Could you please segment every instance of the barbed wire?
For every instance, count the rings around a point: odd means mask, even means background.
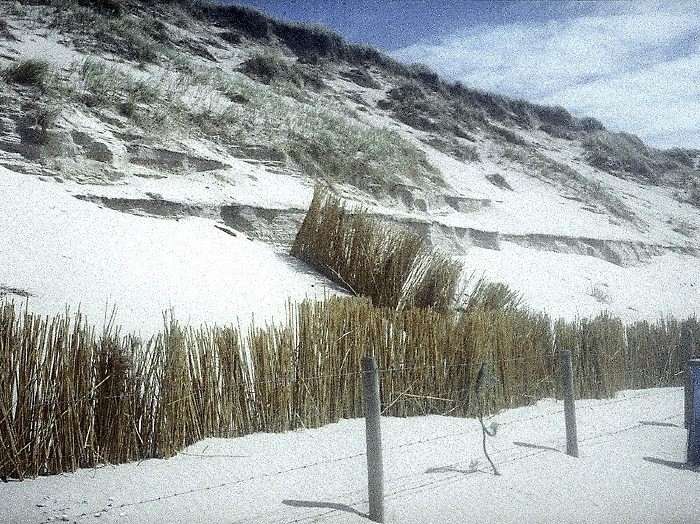
[[[459,472],[441,479],[424,482],[420,484],[397,489],[385,494],[385,499],[398,496],[402,494],[415,491],[433,486],[441,485],[464,478],[466,473],[476,473],[482,470],[475,469],[472,471],[468,471]],[[644,427],[644,424],[638,423],[632,425],[601,433],[579,440],[585,442],[608,436],[621,434],[639,428]],[[506,459],[501,461],[495,461],[496,465],[502,465],[512,463],[546,453],[552,452],[554,449],[538,449],[538,450]],[[342,510],[336,509],[332,509],[326,512],[291,521],[285,521],[286,524],[290,524],[312,519],[318,520]],[[520,448],[520,446],[513,446],[492,452],[494,456]],[[664,421],[683,416],[685,413],[678,413],[660,419]],[[466,461],[457,461],[445,467],[452,467],[466,463]],[[351,507],[368,502],[364,500],[353,503],[345,504]]]
[[[354,371],[342,373],[289,377],[282,380],[263,380],[259,381],[243,379],[242,383],[219,388],[211,393],[223,393],[228,390],[256,388],[260,386],[285,386],[295,385],[301,382],[319,381],[325,379],[335,379],[349,377],[358,377],[368,372],[362,371]],[[427,364],[415,366],[402,366],[390,368],[381,368],[376,371],[381,374],[405,372],[430,369],[437,369],[444,370],[448,369],[473,367],[475,363],[468,363],[450,364],[444,363],[442,364]],[[91,388],[89,392],[75,399],[65,400],[49,400],[38,403],[32,403],[33,406],[77,403],[94,400],[93,395],[104,383],[108,382],[111,376],[103,377],[102,381]],[[138,392],[123,393],[116,395],[96,397],[100,400],[120,400],[131,397],[139,397],[147,393],[146,391]],[[517,358],[497,360],[496,364],[500,363],[520,361],[541,361],[536,357],[519,357]],[[151,376],[138,375],[127,375],[124,380],[128,381]],[[201,385],[192,388],[201,391],[210,391],[209,386]],[[191,382],[200,382],[198,378],[193,378]],[[187,399],[187,395],[174,401]],[[25,385],[24,390],[28,389],[29,385]],[[194,393],[189,395],[194,396]]]
[[[281,380],[248,381],[244,379],[241,384],[232,384],[227,387],[217,387],[213,389],[206,385],[195,386],[192,393],[170,400],[174,403],[194,397],[200,398],[204,395],[198,395],[198,391],[206,391],[207,395],[221,394],[229,391],[242,389],[253,392],[260,386],[291,386],[306,382],[316,381],[326,379],[350,377],[358,377],[368,372],[362,371],[342,373],[292,377]],[[33,406],[52,405],[65,405],[98,400],[121,400],[134,397],[138,398],[151,392],[151,390],[122,393],[116,395],[94,396],[100,386],[108,381],[110,377],[106,377],[97,385],[92,387],[89,392],[75,399],[63,400],[56,399],[39,402],[27,402]],[[472,364],[447,364],[443,365],[427,365],[378,369],[378,373],[402,372],[426,369],[467,367]],[[126,380],[142,377],[141,375],[127,376]],[[194,378],[193,382],[200,382]],[[158,388],[151,388],[157,391]]]
[[[626,432],[631,430],[646,427],[648,425],[641,422],[637,422],[637,423],[627,426],[611,431],[598,434],[586,437],[578,440],[581,442],[588,442],[607,436],[611,436]],[[685,413],[677,413],[662,418],[658,421],[663,422],[673,419],[673,418],[684,417]]]
[[[72,517],[75,520],[81,520],[97,513],[106,513],[112,511],[146,504],[219,488],[234,486],[258,480],[262,480],[315,467],[354,459],[366,456],[365,451],[354,454],[322,460],[270,473],[265,473],[221,483],[188,490],[105,508],[88,512]],[[389,451],[432,442],[476,432],[480,428],[475,428],[468,430],[445,434],[403,443],[385,449]],[[435,485],[441,484],[452,479],[461,478],[465,475],[461,473],[442,479],[422,483],[417,486],[410,486],[389,492],[387,498],[397,496],[404,493]],[[579,440],[585,442],[608,436],[620,434],[644,426],[641,422],[632,425],[599,433]],[[658,390],[631,396],[599,402],[593,408],[621,402],[633,401],[637,399],[659,394]],[[562,409],[522,419],[517,419],[500,424],[501,426],[520,424],[563,413]],[[544,449],[496,462],[498,466],[552,451],[548,449]],[[290,524],[319,518],[336,513],[339,509],[331,509],[323,513],[307,516],[286,522]],[[516,446],[494,451],[493,455],[498,455],[520,448]],[[683,412],[663,418],[663,421],[683,416]],[[350,507],[368,502],[365,500],[345,504]],[[389,480],[393,482],[413,475],[408,474]],[[462,465],[465,461],[459,461],[448,466]]]
[[[250,482],[272,478],[282,475],[313,468],[323,465],[331,464],[366,456],[365,452],[322,460],[269,473],[264,473],[234,480],[187,490],[133,502],[110,506],[84,513],[71,517],[74,520],[80,520],[92,516],[97,513],[106,513],[131,507],[133,507],[192,494],[221,488],[234,486]],[[48,524],[49,520],[44,522]]]
[[[233,385],[211,389],[203,385],[190,393],[176,398],[166,398],[168,406],[186,400],[194,398],[199,399],[212,399],[219,395],[234,391],[242,391],[245,395],[259,393],[249,386],[274,384],[281,385],[298,385],[313,379],[348,376],[357,376],[366,372],[359,371],[338,375],[319,375],[312,377],[299,377],[293,382],[277,382],[267,381]],[[65,400],[50,400],[39,402],[22,402],[18,399],[14,402],[15,406],[27,406],[33,408],[44,406],[66,406],[89,402],[97,403],[109,400],[115,400],[134,399],[135,404],[147,399],[149,391],[137,391],[115,395],[100,396],[95,394],[98,388],[109,380],[108,376],[95,386],[87,393],[75,399]],[[410,400],[414,402],[421,399],[437,400],[447,402],[464,403],[466,399],[453,399],[428,395],[417,395],[408,393],[418,379],[417,379],[388,404],[384,405],[382,415],[398,402]],[[600,402],[604,405],[617,403],[636,398],[656,394],[653,392]],[[464,393],[471,388],[463,388],[450,391],[451,394]],[[584,409],[591,409],[591,406],[583,406]],[[660,386],[664,388],[681,386]],[[0,420],[0,422],[4,421],[7,415]]]
[[[612,404],[627,402],[652,396],[658,396],[660,393],[657,389],[633,395],[627,395],[621,398],[605,400],[597,400],[595,404],[582,406],[577,404],[578,409],[596,410]],[[386,448],[387,451],[409,447],[466,435],[478,431],[480,427],[478,427],[467,430],[434,436],[407,442]],[[521,424],[537,420],[546,418],[564,413],[564,409],[561,409],[525,418],[516,419],[498,424],[499,428],[515,424]],[[669,394],[674,393],[673,389],[669,388],[663,388],[667,390],[660,394]],[[12,462],[12,458],[7,458],[2,464],[2,466]],[[18,456],[24,448],[13,455]],[[365,453],[349,457],[363,456]],[[345,460],[347,457],[342,457],[338,460]],[[59,417],[65,415],[64,411]],[[497,416],[496,413],[491,416]]]
[[[182,396],[166,400],[170,403],[176,403],[192,398],[201,399],[240,390],[249,394],[257,394],[263,386],[282,387],[296,386],[300,384],[328,379],[340,379],[350,377],[357,378],[368,372],[362,371],[352,371],[341,373],[286,377],[280,380],[248,380],[244,378],[240,384],[231,384],[224,386],[217,385],[213,388],[209,385],[196,383],[205,381],[197,378],[193,378],[189,387],[192,391]],[[37,402],[28,401],[25,403],[32,407],[51,406],[64,406],[86,402],[106,401],[111,400],[140,399],[149,394],[158,391],[158,384],[150,388],[107,396],[96,394],[101,386],[109,381],[111,377],[106,376],[86,393],[75,399],[54,399]],[[473,363],[456,363],[424,364],[416,366],[403,366],[388,368],[381,368],[376,371],[380,374],[403,373],[420,370],[444,370],[475,367]],[[498,364],[510,362],[542,362],[541,357],[516,357],[508,359],[497,359],[494,364]],[[637,373],[645,378],[651,373],[659,373],[649,369],[639,369],[635,370],[624,370],[625,375]],[[145,377],[142,375],[131,375],[126,377],[126,381]],[[658,387],[663,380],[659,378],[655,383]],[[603,382],[594,380],[593,383],[600,384]],[[29,385],[24,386],[25,395]],[[16,404],[26,404],[18,400]],[[550,380],[556,378],[553,374]],[[451,391],[454,393],[464,390]],[[681,373],[675,373],[674,377]]]

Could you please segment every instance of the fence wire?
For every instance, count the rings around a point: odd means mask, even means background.
[[[385,494],[385,499],[399,498],[403,495],[453,483],[466,478],[467,473],[487,473],[477,469],[470,471],[461,471],[443,478],[395,489]],[[587,442],[608,436],[613,436],[646,426],[641,423],[637,423],[610,431],[606,431],[579,440],[583,442]],[[518,462],[522,460],[554,451],[553,449],[539,449],[534,451],[502,460],[494,461],[497,466]],[[338,509],[332,509],[325,512],[296,519],[280,521],[289,524],[310,520],[321,521],[342,510]],[[491,452],[494,456],[518,449],[521,449],[519,445]],[[660,419],[664,421],[682,417],[684,413],[678,413]],[[348,504],[346,506],[353,507],[368,503],[367,499]],[[444,468],[459,466],[468,461],[459,461],[448,465]]]
[[[357,453],[321,460],[273,472],[254,475],[234,480],[168,494],[82,513],[70,518],[77,521],[93,516],[97,513],[107,513],[194,494],[273,478],[283,475],[330,464],[366,457],[365,451]],[[397,488],[386,493],[384,498],[396,498],[406,494],[454,482],[464,478],[466,471],[461,471],[456,474],[414,485]],[[482,431],[480,426],[466,430],[433,436],[402,443],[384,448],[385,451],[393,451],[415,446],[428,444]],[[599,409],[609,405],[634,401],[642,398],[676,392],[670,389],[663,392],[655,391],[626,396],[622,398],[599,401],[595,405],[582,407],[584,409]],[[646,426],[642,422],[602,432],[579,439],[579,442],[590,442],[608,436],[613,436]],[[323,520],[341,511],[341,509],[330,509],[321,513],[304,516],[291,520],[278,521],[288,524],[303,522],[310,520]],[[564,413],[563,409],[524,418],[516,419],[499,424],[499,427],[526,423]],[[502,460],[496,460],[495,464],[499,466],[550,452],[553,449],[538,449],[538,450]],[[492,451],[491,455],[498,456],[523,448],[517,445]],[[416,474],[410,473],[386,480],[388,485],[411,477],[418,478]],[[353,508],[367,503],[366,498],[345,504],[345,507]],[[661,422],[684,416],[682,412],[662,418]],[[459,466],[468,462],[464,460],[449,464],[443,468]],[[260,513],[237,522],[253,521],[264,513]],[[363,492],[363,489],[342,493],[345,495]],[[481,469],[474,469],[471,473],[479,473]]]

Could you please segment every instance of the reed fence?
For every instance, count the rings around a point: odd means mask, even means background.
[[[231,327],[185,327],[168,318],[161,333],[145,341],[110,326],[98,333],[80,314],[63,313],[52,318],[39,316],[8,302],[0,303],[0,478],[22,478],[153,457],[167,457],[203,438],[312,427],[362,415],[361,357],[373,353],[379,365],[385,416],[407,416],[440,413],[461,416],[474,414],[478,403],[474,386],[481,364],[487,364],[493,375],[485,408],[490,411],[527,404],[558,393],[556,349],[573,349],[576,389],[582,397],[607,397],[619,389],[683,384],[683,362],[699,353],[700,330],[696,319],[641,322],[625,326],[615,317],[603,315],[594,319],[553,323],[546,315],[520,310],[469,309],[462,312],[442,312],[430,309],[377,308],[363,298],[333,298],[320,302],[289,303],[286,320],[243,332]]]

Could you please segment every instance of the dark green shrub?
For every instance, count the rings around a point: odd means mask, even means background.
[[[281,56],[269,52],[265,53],[257,53],[243,63],[242,70],[245,74],[256,80],[269,84],[275,81],[287,81],[300,87],[304,85],[304,80],[299,68],[299,66],[287,63]]]
[[[497,121],[502,122],[508,122],[511,113],[506,106],[508,100],[501,96],[473,89],[464,89],[461,98],[470,105],[476,108],[483,110],[488,116]]]
[[[268,40],[272,36],[279,38],[304,63],[317,64],[319,59],[324,58],[342,60],[354,65],[366,67],[375,66],[386,73],[397,76],[399,80],[414,81],[424,88],[445,98],[443,105],[462,105],[474,115],[481,115],[480,121],[487,116],[492,120],[509,125],[513,124],[530,129],[536,124],[546,124],[574,128],[578,126],[583,130],[602,130],[602,125],[596,120],[576,119],[567,111],[560,107],[543,106],[465,87],[461,82],[448,83],[428,67],[422,64],[406,65],[367,45],[350,44],[337,34],[322,26],[285,22],[268,17],[260,12],[246,7],[208,5],[205,9],[211,22],[223,28],[239,32],[251,38]]]
[[[589,163],[595,167],[608,172],[620,174],[626,173],[633,176],[645,179],[650,182],[656,182],[652,167],[656,162],[652,153],[637,136],[625,133],[598,132],[589,136],[583,141],[583,145],[587,152],[586,158]]]
[[[57,106],[35,101],[22,105],[23,117],[20,132],[26,142],[45,145],[49,143],[50,139],[50,132],[54,127],[57,119],[60,114],[60,108]]]
[[[411,81],[402,83],[398,86],[389,90],[387,94],[389,99],[404,103],[414,103],[418,101],[427,99],[425,93],[420,85],[414,81]]]
[[[340,76],[362,87],[374,89],[380,89],[382,85],[377,82],[365,68],[353,68],[347,71],[340,71]]]
[[[560,106],[546,106],[534,104],[532,106],[535,114],[540,121],[544,124],[548,124],[552,126],[564,127],[569,128],[573,126],[574,120],[573,116],[564,108]]]
[[[0,18],[0,40],[11,40],[16,41],[17,39],[10,30],[10,27],[8,23],[4,18]]]
[[[42,59],[28,59],[19,62],[8,67],[3,71],[3,76],[8,82],[39,87],[44,87],[48,79],[50,72],[50,67],[47,61]]]
[[[560,138],[568,140],[573,140],[575,137],[574,133],[573,133],[566,128],[552,125],[550,124],[543,124],[538,129],[556,138]]]
[[[117,17],[122,15],[124,11],[123,0],[78,0],[78,4],[82,6],[94,8],[104,14]]]
[[[334,57],[343,57],[346,45],[344,40],[337,34],[320,25],[315,25],[291,23],[275,23],[273,29],[274,34],[280,38],[293,52],[299,56]]]
[[[694,167],[694,163],[693,154],[689,150],[678,148],[672,148],[662,152],[666,157],[672,161],[680,164],[685,167],[692,168]]]
[[[231,5],[227,6],[208,6],[208,15],[221,26],[236,29],[248,36],[255,39],[268,39],[271,35],[271,19],[262,13],[254,9],[248,7]]]
[[[519,145],[523,146],[527,144],[519,135],[509,129],[496,125],[491,125],[490,129],[496,137],[500,137],[510,144]]]
[[[423,84],[430,87],[434,90],[436,90],[442,86],[442,82],[438,74],[425,64],[417,63],[409,66],[409,71],[412,77]]]
[[[170,31],[166,24],[157,18],[149,16],[148,17],[144,17],[139,21],[142,28],[148,35],[152,39],[156,42],[163,44],[170,43]]]
[[[9,34],[9,25],[5,19],[4,18],[0,18],[0,37],[3,37]]]
[[[687,202],[696,207],[700,209],[700,188],[697,184],[688,191]]]
[[[578,127],[584,131],[588,132],[597,131],[601,131],[605,129],[602,123],[598,120],[594,118],[590,117],[585,117],[577,120]]]
[[[495,174],[486,175],[487,180],[495,186],[509,191],[513,191],[513,189],[504,177],[500,174],[497,173]]]
[[[55,124],[57,119],[60,114],[60,110],[58,107],[46,106],[41,106],[36,109],[35,116],[36,124],[45,135]]]
[[[133,30],[129,31],[122,35],[116,35],[114,40],[118,48],[120,54],[129,59],[144,63],[156,62],[159,57],[158,51],[161,47],[148,33],[140,31],[138,27],[134,27]]]
[[[242,41],[241,35],[237,32],[233,31],[224,31],[218,35],[225,41],[233,45],[239,45]]]

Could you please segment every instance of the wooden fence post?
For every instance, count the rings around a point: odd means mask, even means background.
[[[577,439],[577,435],[573,379],[572,354],[570,350],[560,350],[560,356],[562,387],[564,403],[566,435],[567,441],[567,455],[574,457],[578,457],[579,455]]]
[[[700,466],[700,359],[692,359],[688,361],[687,369],[690,394],[686,397],[689,402],[689,408],[686,412],[687,416],[688,435],[687,446],[687,464],[693,467]]]
[[[684,427],[689,429],[689,422],[691,418],[692,410],[692,406],[691,395],[692,393],[691,382],[692,379],[690,371],[690,359],[686,366],[685,372],[684,389]]]
[[[382,456],[381,423],[380,417],[381,413],[380,401],[379,376],[374,357],[364,357],[362,361],[363,375],[364,408],[366,423],[366,448],[368,479],[369,513],[370,519],[375,522],[384,523],[383,460]]]

